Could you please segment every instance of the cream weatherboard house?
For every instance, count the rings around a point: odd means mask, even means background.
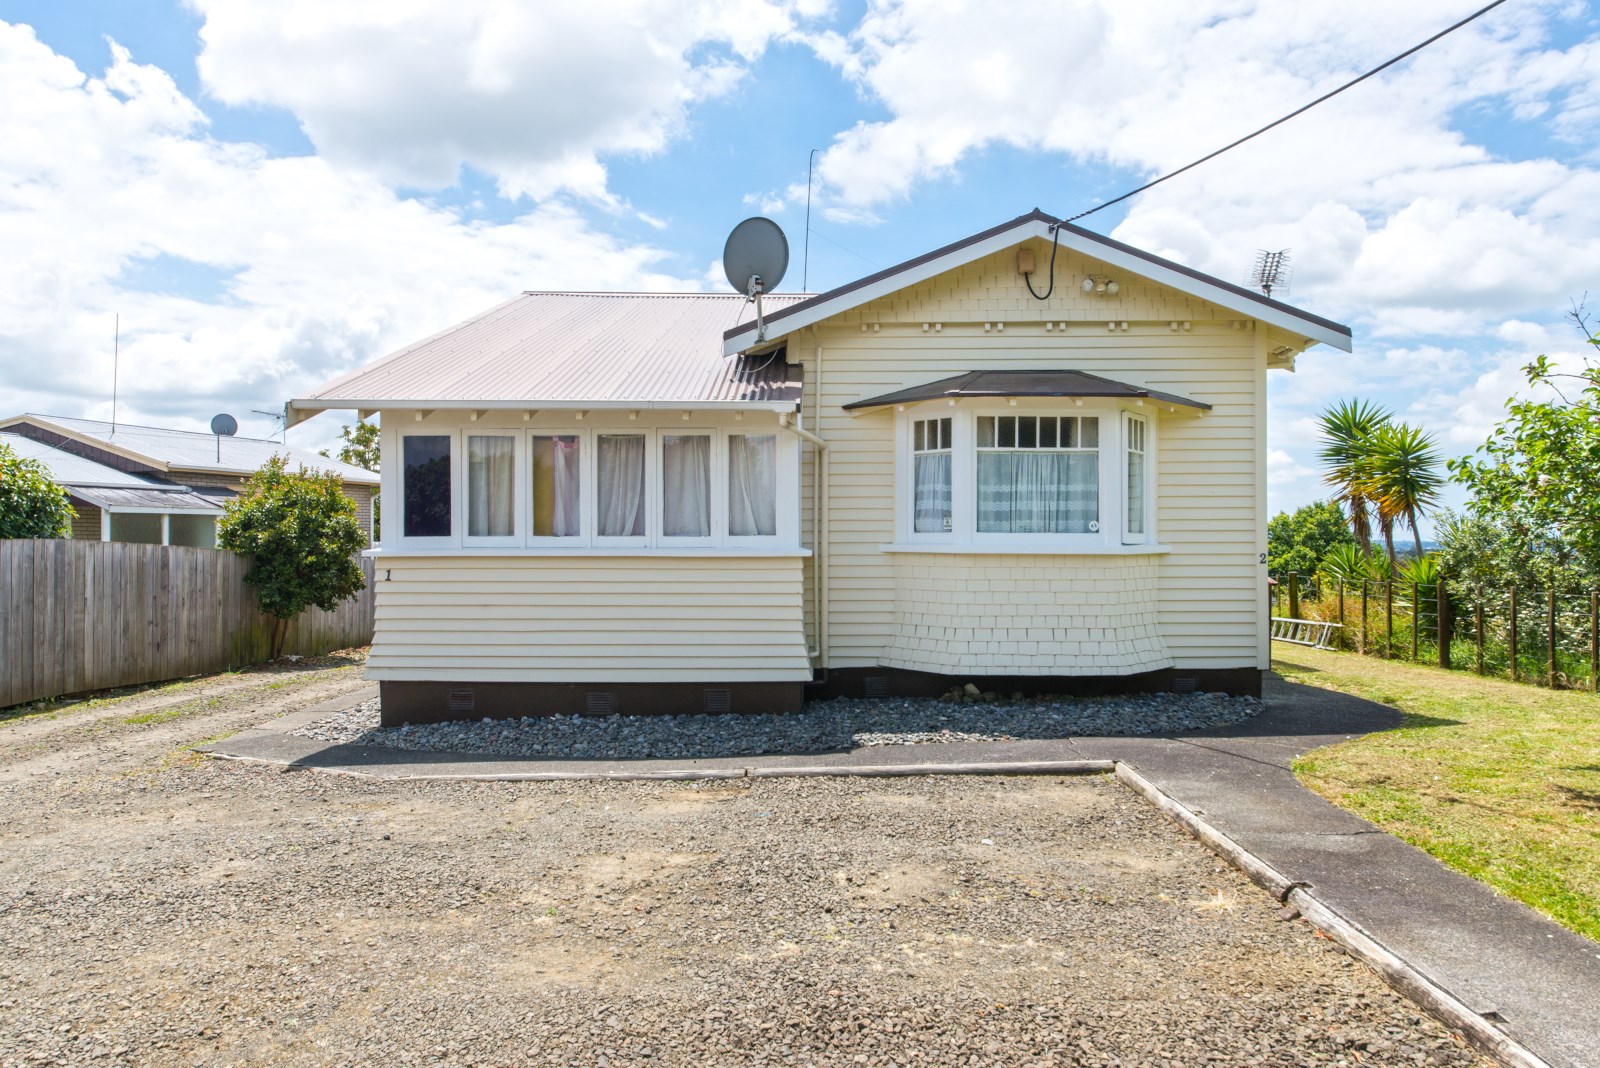
[[[1266,576],[1266,376],[1318,342],[1350,350],[1349,328],[1034,212],[823,295],[767,297],[764,337],[738,294],[527,293],[290,402],[291,421],[331,408],[381,414],[385,521],[376,556],[377,626],[367,672],[380,682],[384,722],[564,712],[784,711],[798,708],[805,693],[938,693],[957,681],[1036,692],[1197,688],[1256,694],[1269,658]]]

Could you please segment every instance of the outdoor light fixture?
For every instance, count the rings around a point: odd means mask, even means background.
[[[1095,280],[1091,277],[1085,277],[1081,287],[1083,292],[1086,294],[1094,292],[1095,288]]]
[[[1114,296],[1119,292],[1120,286],[1116,281],[1104,277],[1086,276],[1081,285],[1082,291],[1086,294],[1096,293],[1106,296]]]

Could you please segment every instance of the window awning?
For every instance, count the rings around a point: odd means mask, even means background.
[[[216,499],[188,490],[135,489],[115,487],[92,487],[69,485],[64,487],[70,496],[107,511],[135,510],[144,511],[165,511],[175,513],[221,514],[222,508]]]
[[[1211,409],[1211,405],[1172,394],[1149,389],[1074,370],[1030,370],[1026,371],[975,371],[843,405],[845,411],[958,397],[987,398],[1056,397],[1148,399],[1159,404],[1178,405],[1202,411]]]

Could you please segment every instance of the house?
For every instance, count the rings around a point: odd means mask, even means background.
[[[0,441],[12,446],[19,454],[40,460],[67,491],[76,514],[71,536],[78,539],[215,547],[215,526],[223,501],[236,495],[246,478],[275,455],[286,455],[291,466],[302,465],[338,474],[347,493],[355,500],[363,529],[372,534],[372,499],[380,480],[376,474],[329,458],[295,451],[278,442],[54,416],[25,414],[0,421]]]
[[[291,422],[331,408],[381,412],[384,492],[394,512],[375,551],[377,624],[367,672],[380,683],[384,722],[555,712],[783,711],[799,707],[803,693],[935,694],[959,681],[1031,692],[1198,689],[1257,694],[1270,657],[1266,584],[1266,376],[1317,342],[1350,351],[1349,328],[1035,212],[826,293],[767,297],[763,332],[738,294],[527,293],[289,402]]]

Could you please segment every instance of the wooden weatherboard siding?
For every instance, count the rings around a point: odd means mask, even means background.
[[[802,624],[801,559],[798,554],[773,556],[523,555],[408,555],[398,550],[378,557],[376,627],[367,675],[382,681],[545,682],[797,682],[811,679]]]
[[[254,591],[243,583],[249,560],[229,552],[198,548],[65,540],[0,540],[0,707],[41,698],[227,670],[267,659],[272,622],[255,608]],[[309,656],[367,643],[372,633],[371,563],[362,561],[370,587],[332,612],[309,609],[289,626],[284,652]]]
[[[1267,327],[1190,296],[1073,255],[1058,257],[1054,295],[1046,303],[1032,300],[1017,273],[1015,249],[993,255],[839,315],[789,339],[789,360],[805,364],[805,420],[828,442],[827,667],[874,667],[903,659],[890,650],[898,632],[895,556],[880,548],[894,539],[895,475],[895,412],[890,408],[849,413],[844,404],[977,369],[1076,369],[1206,402],[1214,409],[1200,416],[1141,410],[1156,422],[1155,541],[1171,550],[1155,559],[1158,634],[1176,669],[1263,668],[1266,643],[1265,574],[1257,559],[1265,547],[1264,481]],[[1020,574],[1066,582],[1097,566],[1093,557],[1029,556]],[[1115,298],[1084,294],[1078,286],[1085,274],[1115,277],[1122,289]],[[810,535],[813,450],[806,450],[803,477],[805,531]],[[1041,288],[1049,244],[1033,242]]]

